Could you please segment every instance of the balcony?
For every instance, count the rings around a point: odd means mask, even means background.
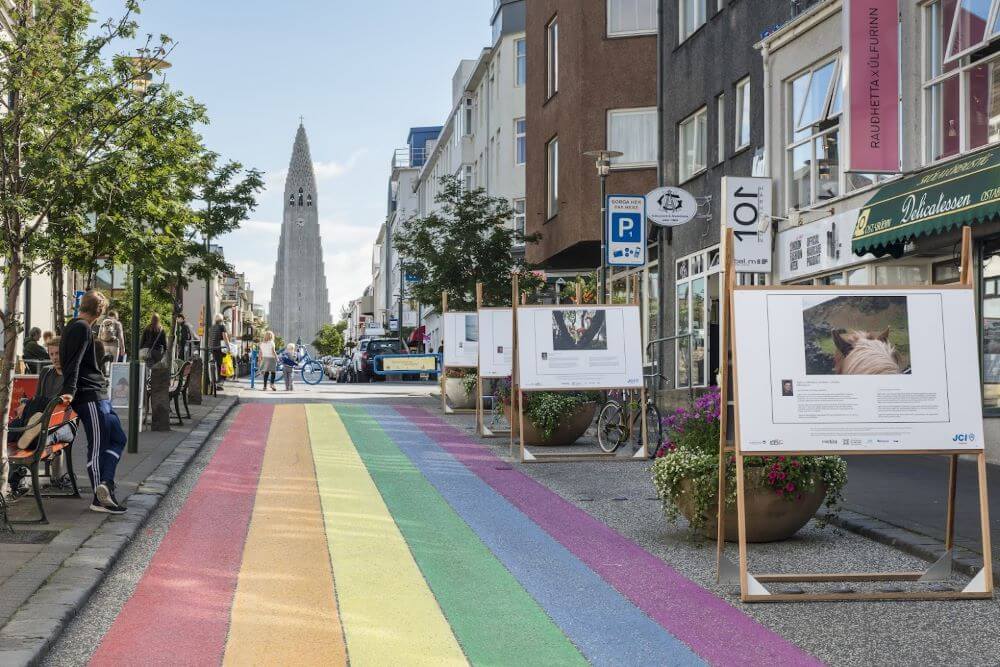
[[[426,148],[412,148],[406,147],[395,150],[392,162],[392,169],[414,168],[422,166],[426,162],[427,156],[427,152]]]
[[[790,4],[790,18],[794,18],[805,12],[816,5],[827,0],[789,0]]]

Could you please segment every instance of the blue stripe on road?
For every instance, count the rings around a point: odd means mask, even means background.
[[[566,549],[465,466],[392,408],[366,405],[369,413],[437,490],[588,659],[596,665],[642,664],[700,665],[704,664],[689,648],[652,620]],[[362,424],[362,428],[376,428],[375,424]]]

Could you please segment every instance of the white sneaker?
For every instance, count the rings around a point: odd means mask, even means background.
[[[111,491],[106,483],[100,483],[95,490],[95,495],[100,504],[104,506],[110,505],[111,497]]]

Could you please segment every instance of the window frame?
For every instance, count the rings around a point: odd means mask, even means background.
[[[527,54],[527,44],[525,38],[517,38],[514,43],[514,86],[518,88],[525,86],[527,81],[527,64],[526,60]]]
[[[653,0],[655,10],[653,24],[651,28],[644,29],[612,31],[612,3],[617,2],[628,1],[637,2],[641,0],[606,0],[606,33],[607,38],[612,39],[646,35],[654,35],[658,33],[657,21],[658,11],[658,4],[663,0]]]
[[[716,97],[716,111],[717,119],[716,128],[717,140],[716,165],[724,163],[727,157],[726,146],[726,133],[725,112],[726,92],[721,92]]]
[[[750,112],[752,112],[752,89],[750,76],[747,76],[735,83],[734,105],[734,153],[749,147],[752,143],[751,134],[751,123]],[[741,142],[743,126],[743,112],[744,108],[748,111],[746,119],[746,142]]]
[[[555,15],[546,25],[546,72],[547,76],[546,85],[547,99],[552,98],[559,90],[559,34],[558,15]]]
[[[558,215],[559,210],[559,138],[557,134],[546,143],[546,207],[547,219],[551,219]]]
[[[513,198],[511,203],[513,211],[513,223],[515,232],[520,231],[522,239],[515,239],[514,245],[517,247],[522,247],[525,245],[523,237],[526,232],[526,200],[523,196],[519,198]],[[517,209],[520,204],[520,211]]]
[[[515,166],[522,166],[526,164],[527,152],[527,128],[526,117],[521,117],[514,120],[514,162]],[[522,123],[524,127],[522,132],[519,127]]]
[[[679,0],[678,5],[678,44],[682,43],[688,39],[707,23],[708,19],[708,0]],[[690,32],[685,34],[685,27],[686,11],[685,2],[690,2],[701,7],[701,20],[694,26]]]
[[[609,109],[606,113],[606,128],[607,145],[609,150],[619,150],[620,147],[613,146],[611,142],[612,132],[612,120],[614,116],[641,115],[651,115],[652,127],[655,134],[653,139],[654,153],[659,141],[658,112],[657,107],[647,107],[625,108]],[[658,165],[655,153],[650,160],[634,162],[626,162],[622,161],[626,156],[611,159],[611,170],[637,169],[654,168]]]
[[[707,105],[704,105],[678,123],[677,128],[678,163],[678,183],[685,183],[708,170],[708,149],[707,142],[708,118]],[[705,116],[705,130],[700,139],[704,147],[704,164],[688,173],[684,173],[686,146],[683,129],[690,122],[695,124],[696,142],[699,138],[697,132],[698,128],[697,121],[699,116]]]
[[[969,46],[960,52],[950,55],[952,46],[957,37],[957,30],[962,4],[966,0],[956,0],[956,8],[948,34],[943,54],[943,63],[948,64],[959,61],[978,50],[987,46],[1000,35],[1000,31],[993,35],[993,28],[1000,13],[1000,0],[992,0],[986,17],[984,34],[981,40]]]

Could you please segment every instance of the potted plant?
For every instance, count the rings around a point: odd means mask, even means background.
[[[595,392],[530,392],[524,394],[524,441],[526,445],[561,446],[574,444],[587,430],[592,423],[597,410],[599,395]],[[497,383],[494,394],[506,415],[511,416],[511,381],[509,377]],[[518,420],[512,419],[511,428],[517,436],[519,429]]]
[[[454,409],[470,409],[475,408],[475,397],[478,380],[477,371],[468,369],[449,369],[445,381],[445,392],[449,405]]]
[[[665,437],[652,468],[653,483],[662,502],[667,519],[675,523],[683,515],[693,532],[713,538],[717,535],[718,464],[720,395],[717,387],[696,399],[691,409],[680,409],[663,420]],[[745,474],[748,542],[767,542],[787,539],[803,527],[823,504],[832,508],[839,503],[846,480],[846,464],[842,458],[833,456],[801,457],[789,456],[745,457]],[[726,470],[726,490],[725,539],[733,542],[738,538],[736,508],[736,474],[735,457],[730,456]]]

